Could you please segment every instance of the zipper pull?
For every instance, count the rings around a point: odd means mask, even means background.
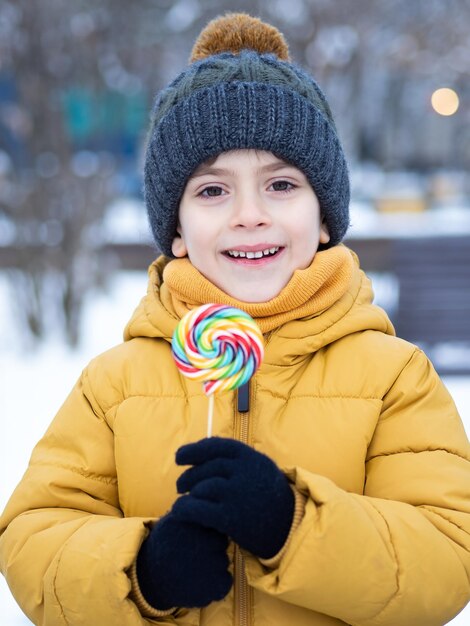
[[[250,381],[249,381],[239,387],[237,391],[238,412],[245,413],[249,412],[249,403]]]

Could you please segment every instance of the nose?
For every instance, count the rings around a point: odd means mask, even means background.
[[[240,228],[257,229],[271,225],[271,216],[262,198],[257,193],[244,193],[238,195],[234,201],[233,206],[233,210],[231,218],[231,228]]]

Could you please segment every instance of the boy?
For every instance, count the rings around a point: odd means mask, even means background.
[[[290,62],[282,36],[273,28],[245,15],[231,15],[210,23],[195,45],[192,63],[157,99],[146,158],[145,197],[153,232],[163,255],[150,268],[149,290],[125,330],[125,342],[91,362],[33,454],[29,468],[1,517],[0,563],[15,596],[33,623],[47,625],[172,623],[182,625],[286,625],[436,626],[448,622],[470,598],[470,448],[454,404],[421,350],[396,338],[385,312],[371,304],[371,289],[353,254],[340,243],[348,226],[348,171],[328,104],[314,80]],[[216,396],[216,437],[203,440],[207,403],[200,384],[181,378],[171,358],[170,341],[178,320],[190,309],[207,302],[236,305],[254,316],[266,338],[265,359],[251,382],[249,411],[239,410],[235,393]]]

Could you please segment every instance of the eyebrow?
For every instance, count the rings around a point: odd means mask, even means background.
[[[235,176],[235,172],[232,170],[214,167],[207,165],[201,164],[190,177],[193,179],[207,175],[222,176],[224,175]],[[277,171],[288,168],[294,168],[296,167],[284,161],[277,161],[256,169],[256,173],[268,173]]]

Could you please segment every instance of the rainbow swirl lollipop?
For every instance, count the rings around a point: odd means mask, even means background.
[[[212,304],[206,304],[187,313],[180,321],[173,335],[172,342],[172,352],[178,369],[187,377],[202,381],[204,390],[210,399],[208,436],[210,437],[213,406],[213,393],[235,389],[248,381],[260,365],[264,352],[262,334],[255,322],[247,313],[234,307]]]

